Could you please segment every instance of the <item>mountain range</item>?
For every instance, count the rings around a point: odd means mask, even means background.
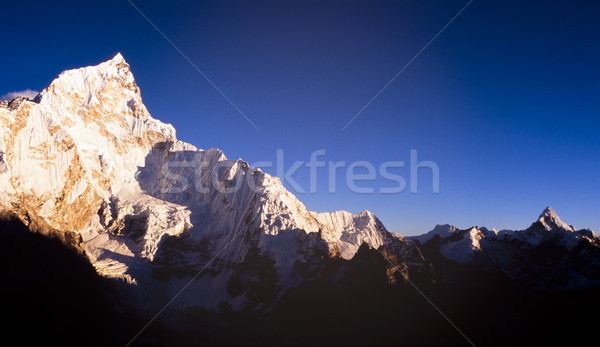
[[[22,248],[35,247],[40,252],[56,252],[70,264],[79,264],[74,271],[91,284],[83,290],[98,293],[70,304],[105,303],[101,321],[120,343],[168,305],[155,330],[134,342],[142,344],[185,344],[200,337],[207,345],[236,340],[225,332],[235,326],[243,340],[258,344],[332,344],[394,341],[398,344],[426,344],[432,341],[458,345],[475,341],[506,343],[517,330],[522,338],[533,339],[522,327],[506,327],[507,321],[496,322],[512,334],[483,332],[466,328],[464,333],[444,312],[470,312],[463,322],[480,327],[475,315],[494,311],[497,319],[512,316],[513,303],[534,297],[563,298],[576,294],[580,300],[595,292],[600,284],[600,235],[565,224],[549,206],[534,223],[524,230],[496,230],[478,226],[462,230],[452,225],[438,225],[425,235],[406,237],[391,232],[369,211],[353,214],[342,210],[323,214],[310,211],[276,178],[240,160],[229,160],[220,149],[201,149],[177,139],[174,128],[153,118],[147,111],[129,65],[119,53],[111,59],[96,66],[64,71],[34,99],[18,98],[0,104],[0,208],[4,238]],[[23,230],[59,242],[50,244],[11,234]],[[470,299],[492,311],[453,306],[452,292],[461,304]],[[522,310],[526,317],[542,311],[536,304]],[[9,271],[15,282],[31,268]],[[22,262],[23,252],[12,252],[12,261]],[[118,334],[120,321],[134,322]],[[181,340],[164,338],[175,331]],[[568,309],[560,305],[556,313]],[[13,297],[21,290],[11,289]]]

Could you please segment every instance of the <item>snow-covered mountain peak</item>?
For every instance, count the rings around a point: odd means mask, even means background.
[[[243,160],[230,160],[218,149],[201,150],[176,139],[174,128],[151,117],[142,101],[141,94],[129,66],[121,54],[99,65],[64,71],[33,100],[18,100],[13,107],[0,107],[0,211],[9,211],[37,224],[45,226],[84,252],[100,274],[175,290],[186,275],[194,276],[203,266],[210,270],[200,280],[205,286],[192,292],[194,297],[181,303],[213,309],[223,302],[245,303],[246,293],[228,295],[227,282],[236,276],[241,276],[248,287],[260,282],[258,270],[240,265],[262,261],[269,266],[280,290],[297,286],[305,276],[317,277],[323,259],[335,258],[352,259],[362,245],[378,248],[391,242],[404,243],[393,237],[370,211],[354,214],[348,212],[312,213],[274,177],[249,167]],[[166,274],[159,279],[152,277],[153,270]]]
[[[103,115],[103,121],[110,117],[118,117],[121,121],[124,115],[129,114],[137,118],[151,118],[142,101],[140,91],[129,66],[120,53],[112,58],[98,65],[65,71],[58,76],[48,87],[42,91],[36,101],[58,111],[62,114],[67,113],[78,115],[87,108],[96,108],[95,116]],[[99,117],[87,117],[86,120],[93,120]]]
[[[70,70],[61,73],[35,100],[39,105],[38,109],[43,117],[50,118],[51,123],[68,129],[72,129],[71,136],[78,137],[83,141],[91,139],[97,140],[98,135],[122,143],[122,148],[140,145],[146,150],[159,141],[176,141],[175,130],[171,125],[163,123],[151,117],[142,101],[141,94],[130,68],[122,55],[118,53],[111,59],[97,65]]]
[[[0,108],[0,167],[0,208],[8,209],[58,231],[79,234],[105,227],[112,219],[125,218],[117,216],[118,208],[113,209],[114,215],[102,215],[101,206],[110,206],[112,201],[116,201],[120,191],[135,192],[140,190],[136,175],[145,162],[148,152],[159,142],[176,141],[174,128],[151,117],[142,102],[141,95],[128,65],[120,54],[99,65],[64,71],[33,100],[21,98],[13,100],[7,108]],[[179,231],[186,222],[175,218]],[[154,248],[158,240],[154,240],[150,248]],[[89,255],[95,253],[88,248]]]
[[[456,261],[460,263],[466,263],[473,259],[476,253],[481,252],[481,242],[485,236],[482,231],[477,227],[472,227],[468,229],[459,231],[455,231],[448,237],[442,239],[442,243],[439,248],[439,252],[445,257]]]
[[[121,54],[117,53],[114,57],[97,65],[68,70],[61,73],[56,80],[52,83],[50,87],[58,83],[63,84],[70,82],[74,83],[73,87],[78,87],[89,86],[89,79],[95,79],[100,76],[102,81],[108,82],[108,80],[115,78],[119,78],[126,82],[134,83],[132,84],[123,83],[122,86],[125,87],[136,86],[132,89],[136,92],[140,92],[134,82],[133,74],[131,72],[130,67]]]
[[[539,220],[543,218],[554,218],[554,219],[558,218],[558,216],[554,210],[549,206],[547,206],[540,215],[538,219]]]
[[[113,58],[109,60],[111,62],[115,64],[119,64],[124,63],[126,64],[125,60],[121,53],[119,52],[117,52]]]
[[[563,229],[569,231],[575,231],[572,227],[563,222],[552,208],[548,206],[544,210],[537,220],[538,223],[542,224],[545,229],[549,231],[558,228]]]

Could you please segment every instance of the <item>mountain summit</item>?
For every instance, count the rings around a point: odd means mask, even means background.
[[[537,221],[543,225],[546,230],[551,230],[559,228],[569,231],[575,231],[572,227],[564,223],[558,216],[552,208],[548,206],[542,213],[539,217]]]

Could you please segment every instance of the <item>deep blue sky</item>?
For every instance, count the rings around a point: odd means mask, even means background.
[[[260,129],[258,133],[127,1],[11,3],[0,24],[4,39],[0,63],[0,94],[25,89],[43,90],[62,70],[100,63],[120,51],[132,67],[146,105],[154,117],[174,125],[180,139],[202,148],[219,147],[231,159],[240,157],[249,162],[275,160],[277,148],[285,150],[286,169],[296,160],[308,160],[313,150],[326,149],[325,161],[370,161],[376,166],[385,161],[408,161],[410,149],[418,149],[419,160],[434,160],[440,167],[440,194],[432,194],[428,171],[421,171],[419,194],[354,194],[345,187],[343,172],[338,176],[337,195],[327,194],[327,169],[319,169],[317,194],[297,194],[310,210],[323,211],[342,209],[357,212],[367,208],[379,216],[389,230],[408,235],[426,232],[437,223],[451,223],[463,228],[479,224],[499,228],[526,228],[548,204],[553,207],[565,222],[600,231],[600,3],[596,1],[474,1],[343,133],[343,127],[468,1],[372,1],[176,2],[137,1],[138,5],[168,37],[248,115]],[[303,168],[293,177],[308,190],[308,168]],[[392,186],[389,181],[358,184],[369,187]],[[408,167],[395,172],[408,179]]]

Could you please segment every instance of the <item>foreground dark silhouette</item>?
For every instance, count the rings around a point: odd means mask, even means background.
[[[235,312],[223,306],[220,314],[199,311],[181,312],[167,311],[134,341],[133,345],[181,346],[198,345],[383,345],[444,345],[466,346],[470,343],[448,323],[415,288],[396,273],[396,283],[390,286],[386,268],[386,261],[378,251],[363,247],[351,261],[341,261],[333,266],[344,267],[344,277],[335,283],[313,281],[287,292],[272,309],[260,314],[249,312]],[[0,258],[4,267],[1,295],[4,300],[2,311],[5,318],[2,328],[4,338],[30,343],[58,342],[62,345],[124,345],[152,318],[135,316],[126,310],[117,293],[127,289],[125,284],[100,277],[82,254],[58,241],[33,232],[15,217],[5,216],[0,221]],[[596,339],[597,315],[600,305],[598,288],[562,293],[524,292],[502,274],[492,273],[431,257],[435,273],[442,274],[432,280],[415,278],[415,283],[478,347],[487,345],[562,343],[577,344]]]

